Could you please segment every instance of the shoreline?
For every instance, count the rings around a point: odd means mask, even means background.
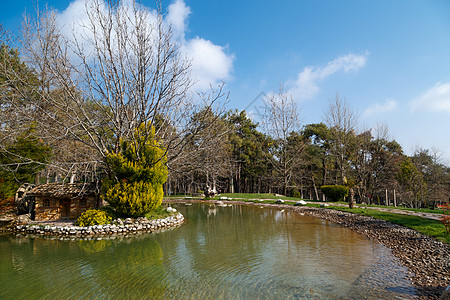
[[[410,280],[417,289],[419,298],[422,299],[439,299],[446,287],[450,286],[450,246],[431,237],[426,236],[411,229],[379,219],[330,209],[280,204],[257,203],[251,202],[239,201],[219,200],[225,204],[233,204],[257,206],[288,209],[311,216],[320,218],[351,229],[363,235],[370,240],[376,241],[390,249],[392,253],[411,274]],[[173,199],[164,199],[162,203],[218,203],[220,201],[215,200]]]

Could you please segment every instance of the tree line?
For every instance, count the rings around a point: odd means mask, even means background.
[[[275,193],[307,199],[326,200],[320,188],[326,185],[344,185],[352,190],[356,203],[391,205],[400,205],[417,208],[424,207],[434,207],[449,200],[450,192],[450,168],[442,161],[440,152],[435,149],[417,149],[412,156],[407,156],[399,143],[390,137],[386,126],[382,125],[366,130],[359,130],[358,118],[340,94],[330,101],[323,122],[301,125],[299,110],[294,99],[287,93],[281,91],[266,99],[266,108],[260,124],[255,123],[244,111],[229,111],[218,119],[214,119],[215,126],[209,128],[227,131],[211,148],[202,148],[193,143],[188,150],[192,153],[179,163],[170,166],[171,170],[165,189],[167,194],[192,194],[204,189],[206,185],[218,187],[221,191],[235,193]]]
[[[126,179],[117,177],[117,168],[108,157],[133,153],[128,159],[146,163],[141,168],[151,169],[150,165],[164,163],[169,172],[164,187],[165,194],[196,194],[208,186],[225,192],[250,193],[276,193],[309,199],[324,200],[320,186],[337,184],[351,187],[357,202],[388,204],[393,202],[414,207],[432,206],[449,200],[450,170],[441,160],[437,151],[421,149],[408,158],[396,141],[389,138],[387,128],[380,126],[372,130],[360,130],[357,116],[338,94],[330,103],[322,123],[302,124],[299,109],[294,99],[282,89],[265,98],[266,109],[260,123],[256,123],[243,111],[226,111],[229,96],[222,83],[205,92],[195,92],[191,78],[191,62],[179,52],[181,46],[165,19],[161,6],[156,11],[150,11],[134,1],[127,2],[94,0],[85,3],[86,19],[72,28],[72,35],[58,25],[55,11],[48,8],[25,17],[20,35],[14,38],[4,27],[0,29],[0,199],[12,198],[20,183],[29,182],[116,182]],[[159,149],[149,162],[140,155],[147,151],[148,144]]]

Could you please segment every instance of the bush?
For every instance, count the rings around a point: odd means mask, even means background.
[[[347,197],[349,192],[349,188],[347,186],[335,185],[325,185],[320,188],[327,198],[328,198],[332,201],[343,201],[345,197]]]
[[[447,233],[450,233],[450,202],[442,205],[439,205],[437,206],[443,210],[443,214],[441,218],[441,221],[444,225]]]
[[[90,209],[81,214],[81,215],[77,220],[75,224],[77,226],[81,226],[85,227],[86,226],[101,225],[108,224],[112,221],[112,217],[105,211],[97,209]]]
[[[156,208],[162,203],[163,193],[163,185],[167,178],[168,173],[166,163],[165,151],[155,139],[155,135],[154,128],[143,124],[136,130],[132,140],[128,141],[121,140],[120,153],[107,155],[106,161],[111,171],[109,178],[105,179],[102,184],[102,195],[105,199],[115,210],[119,214],[132,217],[141,217]]]
[[[116,212],[122,215],[134,217],[139,217],[144,215],[161,205],[163,196],[163,190],[162,185],[155,185],[147,182],[140,181],[132,183],[123,182],[116,184],[106,191],[106,197],[111,205],[115,208]]]
[[[297,198],[301,198],[301,193],[297,190],[299,189],[293,189],[291,193],[291,197]]]
[[[161,219],[163,219],[170,216],[171,214],[166,209],[161,206],[160,206],[146,214],[145,217],[150,220]]]

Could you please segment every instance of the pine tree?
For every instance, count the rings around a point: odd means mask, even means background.
[[[4,147],[0,153],[0,199],[12,198],[20,185],[24,183],[34,183],[36,176],[41,170],[45,168],[45,164],[50,160],[51,154],[51,148],[46,145],[40,140],[34,136],[35,129],[31,128],[16,138],[14,142]]]

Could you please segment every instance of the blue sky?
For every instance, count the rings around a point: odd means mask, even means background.
[[[199,83],[196,88],[202,89],[210,82],[225,81],[230,98],[229,108],[247,109],[255,114],[262,105],[261,98],[253,102],[261,93],[270,93],[278,89],[280,83],[289,91],[302,109],[301,118],[305,124],[322,121],[329,100],[339,93],[360,116],[361,128],[371,128],[378,124],[386,124],[389,128],[391,137],[399,141],[408,155],[417,147],[429,148],[435,147],[441,151],[449,165],[450,158],[450,1],[418,1],[412,0],[378,1],[265,1],[232,1],[218,0],[198,1],[178,1],[163,2],[168,10],[167,18],[173,22],[176,33],[180,35],[186,55],[192,58],[194,71]],[[21,15],[25,10],[32,11],[34,1],[17,0],[10,3],[0,11],[1,22],[7,29],[16,32],[21,20]],[[76,14],[76,2],[68,9],[70,1],[54,0],[47,3],[59,11],[62,20],[67,20]],[[149,7],[154,6],[155,0],[143,0],[143,4]]]

